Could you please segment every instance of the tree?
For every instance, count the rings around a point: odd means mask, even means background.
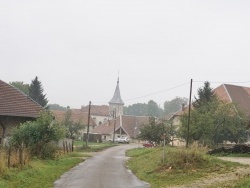
[[[166,115],[176,112],[182,108],[182,105],[186,105],[188,101],[188,99],[186,98],[177,97],[173,99],[174,100],[164,102],[164,111]]]
[[[82,119],[79,119],[78,122],[74,122],[72,119],[72,111],[68,106],[66,113],[65,111],[65,116],[64,120],[62,124],[65,126],[66,130],[66,137],[73,139],[75,139],[75,138],[80,132],[80,130],[84,129],[85,125],[82,123]]]
[[[11,143],[17,148],[21,148],[23,143],[30,151],[32,156],[35,156],[41,158],[51,158],[55,157],[58,148],[54,145],[50,143],[52,143],[52,141],[57,141],[62,138],[64,137],[64,129],[56,123],[55,123],[53,119],[54,119],[50,111],[43,111],[40,116],[36,121],[29,121],[22,124],[18,127],[13,130],[13,133],[11,139]]]
[[[147,114],[147,104],[143,103],[136,103],[138,104],[129,105],[129,106],[124,108],[124,113],[127,115],[129,115],[142,116]]]
[[[190,130],[189,135],[190,141],[196,140],[205,145],[214,146],[218,145],[219,143],[223,143],[224,141],[228,141],[236,143],[242,142],[246,140],[246,118],[245,114],[238,109],[235,104],[229,103],[224,103],[214,98],[211,102],[204,103],[198,108],[196,108],[191,111],[190,124]],[[181,126],[179,132],[182,138],[186,138],[187,130],[188,114],[184,114],[181,118]]]
[[[156,122],[155,118],[151,117],[150,120],[149,124],[144,126],[140,129],[140,134],[138,136],[139,139],[148,140],[150,142],[154,142],[159,144],[162,140],[163,133],[164,134],[166,134],[166,139],[168,143],[170,140],[170,136],[169,131],[166,126],[162,122],[158,123]]]
[[[65,107],[61,106],[58,104],[50,104],[49,107],[50,110],[56,110],[61,111],[65,111],[68,109]]]
[[[20,81],[16,81],[14,82],[10,82],[9,84],[17,88],[27,95],[29,95],[29,86],[30,88],[29,84],[24,84],[24,82]]]
[[[213,90],[210,86],[210,84],[207,80],[205,83],[204,81],[204,86],[201,88],[199,88],[197,94],[198,92],[198,98],[195,97],[196,100],[194,104],[194,107],[198,108],[199,107],[204,103],[211,102],[216,96],[214,94]]]
[[[33,81],[32,79],[32,81],[29,88],[29,96],[35,101],[42,106],[46,108],[47,108],[48,101],[46,97],[46,94],[43,94],[44,91],[41,83],[38,79],[37,75]]]
[[[158,117],[162,117],[163,115],[163,109],[160,108],[155,101],[151,100],[150,100],[147,105],[147,115],[149,116]]]
[[[164,109],[161,109],[155,101],[151,100],[147,103],[149,104],[141,103],[134,104],[124,108],[124,114],[128,115],[143,116],[144,116],[148,115],[146,116],[162,117],[164,113],[163,110]]]

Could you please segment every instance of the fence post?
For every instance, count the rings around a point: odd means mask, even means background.
[[[10,164],[11,154],[11,145],[9,145],[8,150],[8,168],[10,168]]]

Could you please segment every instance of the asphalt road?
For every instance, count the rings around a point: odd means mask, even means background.
[[[93,156],[64,174],[62,175],[60,179],[54,182],[54,187],[57,188],[148,188],[150,184],[148,184],[137,179],[137,178],[131,171],[126,168],[124,164],[127,159],[125,156],[125,150],[135,147],[139,147],[132,144],[125,144],[127,145],[122,145],[115,147],[110,148]]]

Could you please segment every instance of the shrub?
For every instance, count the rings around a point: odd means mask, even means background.
[[[29,149],[32,156],[35,156],[39,158],[43,158],[54,157],[56,153],[57,147],[53,147],[50,143],[53,141],[57,141],[62,138],[63,138],[64,134],[64,130],[57,124],[54,123],[52,114],[48,111],[44,111],[36,121],[23,123],[21,126],[13,130],[13,134],[11,139],[11,143],[14,147],[18,149],[22,148],[23,143],[25,147]]]

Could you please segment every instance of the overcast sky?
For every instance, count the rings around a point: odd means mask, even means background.
[[[15,81],[22,81],[29,84],[37,75],[51,104],[55,103],[74,108],[79,108],[83,105],[87,105],[90,100],[95,105],[107,104],[112,97],[116,86],[117,77],[119,71],[121,96],[126,105],[137,103],[146,103],[151,99],[163,107],[163,102],[171,100],[177,96],[189,98],[190,79],[194,79],[193,88],[193,95],[197,95],[197,88],[202,87],[204,81],[209,81],[214,88],[226,82],[238,85],[250,86],[250,0],[244,0],[109,0],[0,0],[0,79],[6,82]]]

